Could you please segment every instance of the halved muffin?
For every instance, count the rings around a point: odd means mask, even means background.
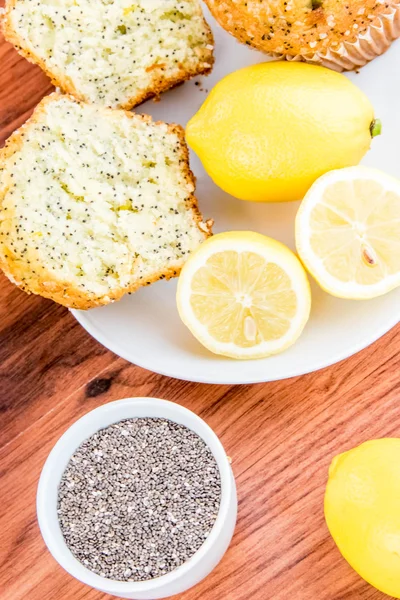
[[[393,41],[400,36],[400,0],[349,0],[345,2],[334,0],[205,0],[214,16],[225,29],[240,41],[274,56],[283,57],[289,60],[300,60],[320,64],[339,71],[350,70],[360,67],[387,50]]]
[[[213,40],[211,32],[203,16],[198,0],[7,0],[3,23],[4,35],[26,59],[41,66],[51,78],[54,84],[79,99],[112,107],[120,107],[128,110],[147,99],[160,93],[196,75],[209,73],[213,63]]]
[[[210,233],[209,224],[202,221],[194,194],[194,179],[188,165],[188,152],[181,126],[155,123],[148,117],[78,102],[71,97],[53,94],[42,101],[29,121],[10,137],[4,149],[0,151],[0,266],[9,278],[26,292],[42,295],[68,307],[86,309],[118,300],[126,293],[157,280],[177,276],[189,255]]]

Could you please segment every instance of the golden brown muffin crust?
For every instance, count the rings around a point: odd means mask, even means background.
[[[364,63],[386,50],[391,41],[400,35],[400,0],[350,0],[346,2],[335,0],[206,0],[211,12],[223,27],[242,42],[268,53],[294,58],[320,62],[332,52],[342,55],[346,58],[346,47],[361,42],[362,54],[366,54]],[[368,48],[372,38],[372,47]]]

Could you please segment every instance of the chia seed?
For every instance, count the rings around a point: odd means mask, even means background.
[[[165,419],[151,418],[136,418],[119,422],[99,431],[82,443],[72,456],[60,481],[58,497],[58,518],[65,541],[72,554],[85,566],[96,574],[118,581],[144,581],[164,575],[186,562],[202,545],[210,533],[217,517],[221,496],[221,486],[219,470],[212,452],[199,436],[186,427]]]

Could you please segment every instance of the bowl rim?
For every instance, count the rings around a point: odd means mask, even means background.
[[[58,563],[73,577],[90,586],[112,594],[119,593],[138,593],[158,591],[184,577],[199,565],[211,550],[222,530],[228,513],[234,486],[234,481],[229,460],[218,437],[203,419],[190,410],[177,403],[156,398],[132,397],[107,403],[90,411],[73,423],[58,440],[50,452],[43,467],[38,484],[36,502],[38,523],[43,538],[48,549]],[[170,412],[176,414],[179,423],[187,427],[199,435],[211,450],[219,468],[221,481],[221,502],[216,520],[208,536],[200,548],[184,563],[169,573],[144,582],[122,582],[97,575],[87,568],[72,554],[62,536],[61,527],[56,531],[50,526],[48,497],[50,489],[54,489],[55,481],[58,485],[69,459],[82,442],[99,430],[124,419],[135,418],[134,414],[127,416],[124,412],[141,408],[161,410],[158,418],[174,419],[164,415]],[[102,415],[107,418],[107,423],[83,435],[95,415]],[[60,459],[67,449],[69,458],[66,462]],[[199,430],[194,429],[188,423],[195,423]]]

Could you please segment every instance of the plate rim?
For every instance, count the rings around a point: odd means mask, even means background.
[[[400,320],[400,310],[394,317],[393,321],[389,325],[385,324],[382,328],[377,330],[366,343],[362,342],[348,347],[341,353],[339,353],[330,360],[324,361],[309,370],[299,369],[292,369],[287,375],[276,377],[252,377],[248,379],[244,378],[239,381],[234,381],[228,379],[212,380],[206,377],[202,378],[191,378],[180,375],[175,372],[166,372],[161,369],[153,369],[141,363],[140,359],[135,363],[125,352],[120,350],[117,343],[109,342],[105,342],[105,337],[91,321],[86,317],[87,311],[82,311],[75,309],[69,309],[71,314],[89,335],[108,350],[112,352],[117,356],[136,366],[151,372],[178,380],[211,385],[250,385],[260,383],[267,383],[289,379],[316,372],[339,363],[369,347],[399,324]],[[239,363],[245,363],[248,361],[238,361],[234,359],[226,359]],[[268,360],[268,357],[260,360]]]
[[[72,315],[79,323],[95,340],[117,356],[148,371],[179,380],[212,385],[246,385],[285,380],[315,372],[339,363],[365,349],[386,334],[400,322],[400,304],[396,296],[395,303],[391,304],[389,314],[382,319],[371,329],[365,323],[355,332],[350,341],[347,337],[336,350],[328,349],[325,356],[314,355],[311,362],[309,357],[299,365],[297,360],[287,360],[285,368],[281,368],[281,372],[276,374],[276,370],[265,365],[268,358],[260,360],[260,367],[246,367],[247,361],[233,361],[243,363],[235,369],[224,369],[222,359],[229,361],[235,360],[219,356],[221,368],[207,368],[207,362],[203,368],[195,365],[196,373],[188,372],[194,365],[181,364],[179,360],[165,367],[161,355],[155,369],[154,358],[150,355],[142,356],[140,342],[133,345],[128,342],[122,348],[117,336],[108,331],[101,317],[97,318],[84,311],[71,310]],[[214,75],[217,74],[216,82],[230,72],[249,65],[270,60],[267,56],[237,43],[235,39],[219,27],[206,9],[206,17],[215,35],[217,49],[220,53],[206,87],[210,89],[214,86]],[[398,61],[400,47],[393,53],[394,45],[385,55],[375,60],[376,67],[398,90],[399,82],[387,77],[387,68],[393,68]],[[375,74],[367,64],[356,78],[354,73],[346,73],[358,88],[365,91],[364,84]],[[191,166],[198,178],[197,194],[201,201],[200,189],[203,184],[202,171],[196,172],[196,166],[200,167],[201,162],[193,162],[193,153],[191,159]],[[374,100],[379,103],[382,119],[387,113],[385,103],[378,93]],[[196,104],[201,105],[206,98],[202,96],[196,96]],[[379,162],[372,165],[367,162],[368,166],[385,170]],[[380,145],[379,152],[386,156],[384,147]],[[156,110],[156,118],[165,119]],[[240,50],[240,57],[235,56],[236,48]],[[221,219],[222,231],[227,229]],[[147,112],[144,104],[140,111]],[[130,331],[135,332],[135,323]],[[397,178],[398,165],[396,161],[396,174]],[[183,90],[191,90],[186,85]],[[373,98],[367,93],[374,105]],[[360,300],[362,304],[369,300]],[[400,288],[390,293],[399,292]],[[207,89],[201,91],[208,94]],[[183,124],[181,120],[174,121]],[[325,344],[329,344],[328,337]],[[248,53],[245,58],[244,52]]]

